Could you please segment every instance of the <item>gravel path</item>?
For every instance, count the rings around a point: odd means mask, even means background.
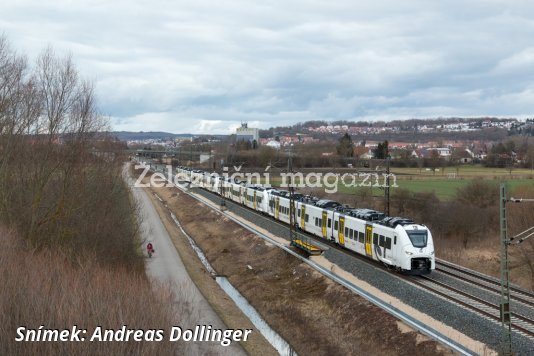
[[[226,329],[225,325],[206,300],[189,276],[182,261],[175,248],[166,229],[146,192],[141,188],[132,187],[132,192],[139,205],[139,212],[142,218],[141,229],[146,240],[152,242],[156,251],[153,257],[147,261],[146,268],[147,275],[152,279],[172,288],[176,298],[176,303],[181,304],[188,303],[190,315],[184,320],[184,315],[176,315],[176,325],[186,329],[194,329],[196,325],[211,325],[215,329]],[[246,355],[241,346],[233,341],[229,346],[223,346],[218,342],[190,342],[186,343],[187,354],[196,355],[214,354],[219,355]]]

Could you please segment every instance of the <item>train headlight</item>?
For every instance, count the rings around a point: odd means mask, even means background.
[[[413,253],[409,251],[405,251],[406,254],[409,255],[413,255]]]

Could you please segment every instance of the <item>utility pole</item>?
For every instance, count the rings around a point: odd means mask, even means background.
[[[500,234],[501,256],[501,295],[500,312],[502,327],[502,345],[503,355],[508,356],[512,356],[511,324],[510,295],[508,248],[509,242],[507,234],[506,205],[507,200],[506,195],[506,183],[500,183]]]
[[[224,175],[221,173],[218,178],[219,180],[219,192],[221,199],[220,206],[220,210],[222,211],[226,210],[225,194],[224,187]]]
[[[389,153],[386,159],[386,185],[384,193],[385,193],[385,214],[386,216],[390,216],[390,156]]]
[[[193,145],[191,142],[190,151],[190,163],[192,169],[193,167]]]
[[[296,221],[295,207],[294,190],[293,177],[292,154],[291,145],[289,148],[288,171],[290,178],[289,184],[290,206],[290,224],[289,237],[291,242],[297,240]]]
[[[501,182],[500,189],[500,228],[501,250],[501,298],[500,311],[502,327],[502,354],[506,356],[512,355],[512,337],[511,329],[512,323],[511,319],[512,315],[510,308],[510,291],[509,266],[508,249],[509,245],[517,245],[534,235],[534,226],[516,235],[509,239],[508,237],[506,211],[506,203],[511,202],[515,203],[534,202],[534,199],[512,198],[508,199],[506,196],[506,184]]]

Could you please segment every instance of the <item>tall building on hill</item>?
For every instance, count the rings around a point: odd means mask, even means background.
[[[252,142],[255,140],[258,144],[259,140],[259,129],[257,128],[249,128],[247,123],[242,123],[240,127],[236,129],[236,141],[237,141],[243,140]]]

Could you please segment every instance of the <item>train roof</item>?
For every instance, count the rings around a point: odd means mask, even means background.
[[[339,213],[364,220],[373,222],[377,224],[393,228],[399,225],[403,226],[408,225],[416,224],[411,218],[387,216],[385,214],[376,210],[364,208],[354,208],[329,199],[320,199],[316,197],[308,195],[304,195],[299,193],[293,193],[293,199],[308,204],[316,206],[320,208],[338,211]],[[286,190],[275,189],[269,185],[252,185],[238,179],[232,179],[227,177],[223,179],[228,182],[229,182],[259,191],[270,191],[272,195],[278,196],[290,199],[290,192]],[[179,166],[176,168],[196,173],[202,173],[208,176],[208,173],[201,170],[195,170],[189,167],[183,166]],[[214,173],[211,174],[213,177]]]
[[[289,199],[291,198],[291,194],[290,192],[286,190],[282,190],[272,189],[271,192],[272,195],[283,197]],[[298,193],[293,193],[293,199],[297,201],[301,201],[304,196],[302,194]]]
[[[387,216],[383,213],[375,210],[362,208],[356,208],[354,209],[348,209],[346,213],[350,216],[369,221],[376,221],[384,219]]]
[[[401,225],[401,226],[414,224],[416,223],[412,220],[408,218],[400,217],[385,217],[385,218],[377,222],[378,224],[383,225],[390,227],[396,227],[397,225]]]
[[[327,209],[337,208],[335,207],[341,206],[341,204],[335,201],[330,200],[326,199],[321,199],[323,200],[317,200],[319,201],[315,202],[315,206]]]

